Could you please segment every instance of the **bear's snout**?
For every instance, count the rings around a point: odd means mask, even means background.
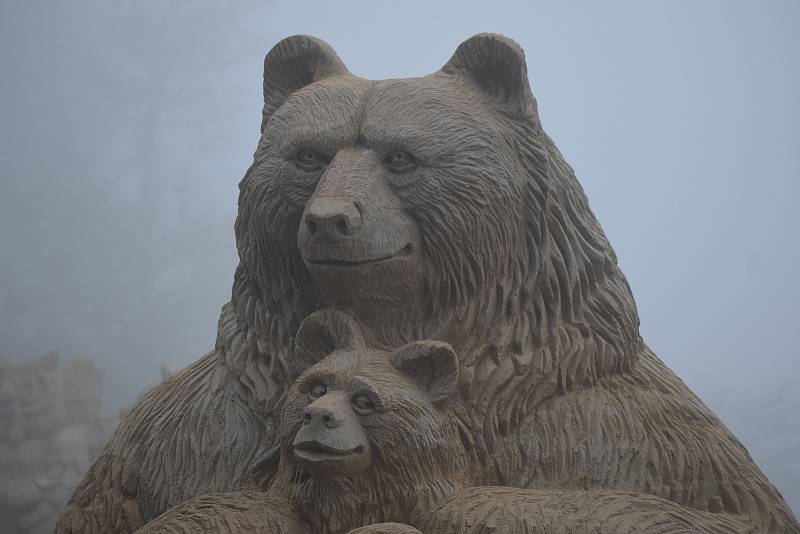
[[[312,240],[316,242],[337,242],[354,234],[361,227],[361,216],[352,199],[333,197],[314,198],[306,209],[303,218],[304,223]]]
[[[328,476],[347,475],[351,476],[363,473],[371,464],[371,449],[369,441],[361,426],[359,419],[351,405],[350,394],[345,391],[330,391],[317,399],[304,409],[301,424],[292,444],[293,455],[314,474]]]
[[[340,425],[340,421],[330,407],[326,406],[320,406],[315,403],[306,408],[304,411],[303,420],[304,425],[308,425],[313,422],[318,421],[326,427],[332,429],[337,427]]]

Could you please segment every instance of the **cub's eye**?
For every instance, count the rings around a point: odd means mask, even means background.
[[[305,171],[314,171],[322,169],[326,164],[325,159],[318,153],[310,149],[300,149],[295,156],[295,163],[298,168]]]
[[[374,403],[370,400],[368,396],[364,395],[356,395],[352,401],[353,407],[356,412],[362,415],[367,415],[373,412],[375,408]]]
[[[402,173],[413,171],[417,166],[413,157],[408,153],[400,151],[392,151],[387,157],[386,162],[393,172]]]
[[[311,399],[317,399],[321,397],[326,394],[327,390],[326,386],[321,383],[315,383],[310,389],[308,394]]]

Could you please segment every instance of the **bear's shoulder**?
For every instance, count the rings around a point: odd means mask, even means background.
[[[120,424],[105,452],[136,468],[139,479],[147,491],[144,516],[154,517],[166,509],[202,493],[254,488],[258,482],[252,468],[268,455],[276,439],[274,424],[262,418],[247,401],[236,380],[220,361],[219,352],[213,351],[148,391]],[[186,473],[202,474],[187,479]]]

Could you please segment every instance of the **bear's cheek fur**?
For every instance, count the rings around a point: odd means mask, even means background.
[[[254,175],[248,185],[245,197],[254,211],[252,231],[260,235],[269,234],[273,240],[284,241],[288,244],[293,244],[304,207],[313,193],[322,171],[308,172],[298,169],[293,162],[281,157],[274,149],[264,147],[265,153],[253,171]]]
[[[504,160],[487,148],[476,154],[465,154],[451,165],[440,168],[423,168],[418,171],[414,183],[403,188],[397,187],[398,194],[419,224],[424,249],[425,277],[434,288],[459,287],[459,293],[463,296],[480,290],[482,286],[503,275],[507,262],[524,250],[525,244],[522,240],[524,192],[516,162]],[[406,176],[400,179],[411,181]]]
[[[237,245],[241,255],[245,254],[251,268],[260,263],[269,263],[262,255],[273,250],[276,246],[288,250],[293,244],[295,231],[299,225],[303,207],[298,207],[281,192],[281,184],[285,181],[283,177],[291,173],[290,162],[280,162],[270,158],[252,170],[253,175],[244,187],[240,199],[240,212],[236,222],[237,230]],[[300,193],[295,193],[295,197],[300,197]],[[297,203],[303,199],[296,198]]]
[[[388,406],[386,413],[376,413],[362,418],[362,425],[376,455],[380,457],[382,463],[397,466],[416,462],[420,455],[426,457],[435,450],[447,446],[442,415],[426,402],[420,402],[415,399]]]
[[[300,215],[311,197],[315,189],[323,170],[315,171],[311,172],[298,169],[291,161],[275,161],[271,166],[274,170],[273,179],[276,181],[278,190],[280,194],[280,201],[288,204],[292,212]]]

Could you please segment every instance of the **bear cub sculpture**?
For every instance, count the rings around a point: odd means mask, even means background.
[[[295,342],[294,373],[299,376],[290,389],[281,416],[278,474],[265,492],[247,490],[202,495],[169,510],[141,529],[136,534],[264,533],[275,534],[420,534],[478,534],[488,528],[497,533],[546,532],[569,534],[584,533],[684,532],[701,524],[708,533],[751,532],[734,518],[719,518],[698,510],[678,516],[678,505],[655,496],[608,491],[543,491],[498,487],[467,487],[470,444],[457,418],[458,358],[450,344],[437,341],[416,341],[389,352],[367,347],[361,327],[349,316],[336,310],[323,310],[308,317],[300,327]]]
[[[280,434],[281,460],[273,488],[284,496],[314,526],[326,533],[344,532],[366,524],[390,521],[416,522],[436,504],[463,488],[467,466],[466,451],[460,438],[450,402],[458,384],[458,357],[450,345],[435,341],[418,341],[405,345],[390,353],[367,348],[359,328],[349,316],[335,312],[319,312],[305,321],[296,338],[296,361],[309,367],[293,385],[283,409]]]
[[[295,339],[295,370],[300,375],[289,391],[281,416],[279,468],[269,492],[244,491],[203,495],[168,511],[138,531],[142,534],[189,532],[263,532],[287,534],[317,532],[321,534],[343,533],[364,525],[388,522],[417,523],[435,505],[463,488],[467,468],[466,455],[449,402],[458,382],[458,359],[450,344],[434,341],[417,341],[390,352],[367,348],[358,325],[344,313],[325,310],[306,318]],[[400,523],[373,527],[391,533],[418,532]]]

